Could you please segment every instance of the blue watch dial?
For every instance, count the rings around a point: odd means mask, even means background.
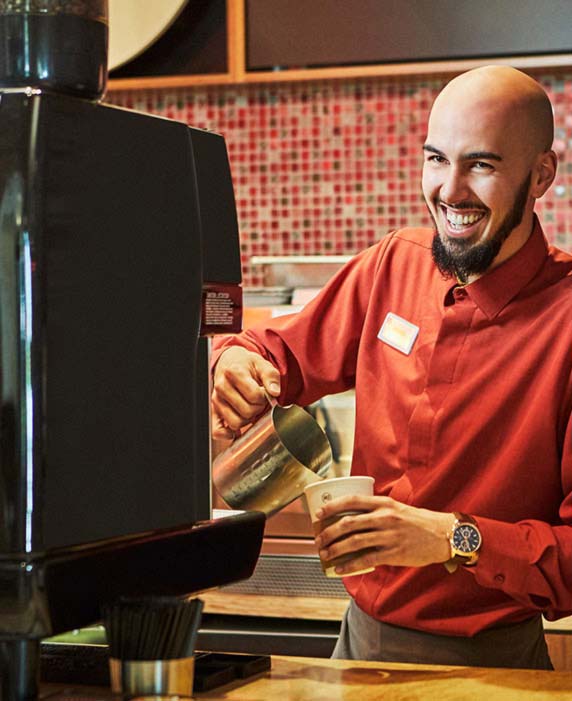
[[[465,553],[470,554],[476,552],[479,548],[481,544],[481,537],[479,531],[473,526],[469,524],[462,524],[455,528],[452,537],[452,544],[455,550],[461,553]]]

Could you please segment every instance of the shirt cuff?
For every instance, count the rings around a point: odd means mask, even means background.
[[[465,568],[474,574],[476,581],[483,587],[499,589],[509,594],[522,593],[525,588],[531,565],[531,556],[526,529],[521,529],[519,524],[508,523],[482,517],[475,516],[482,538],[482,546],[477,564],[473,567]]]

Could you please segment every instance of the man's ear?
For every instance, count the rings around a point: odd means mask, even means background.
[[[535,199],[542,197],[552,184],[555,178],[557,170],[558,158],[555,152],[550,150],[539,155],[536,165],[533,171],[530,193]]]

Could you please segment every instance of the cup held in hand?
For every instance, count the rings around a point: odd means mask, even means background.
[[[312,524],[314,535],[318,535],[329,526],[347,515],[361,513],[360,511],[343,512],[329,518],[320,520],[315,516],[316,511],[334,499],[350,495],[360,495],[369,496],[373,495],[374,478],[366,476],[350,476],[346,477],[323,480],[318,483],[309,485],[305,488],[304,492]],[[369,551],[365,549],[330,560],[321,560],[322,569],[327,577],[335,578],[342,576],[352,576],[373,571],[373,567],[366,568],[341,575],[335,572],[335,568],[352,560]]]

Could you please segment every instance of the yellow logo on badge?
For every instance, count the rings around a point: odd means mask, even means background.
[[[419,327],[391,312],[389,312],[386,317],[377,336],[380,340],[403,353],[409,355],[419,332]]]

